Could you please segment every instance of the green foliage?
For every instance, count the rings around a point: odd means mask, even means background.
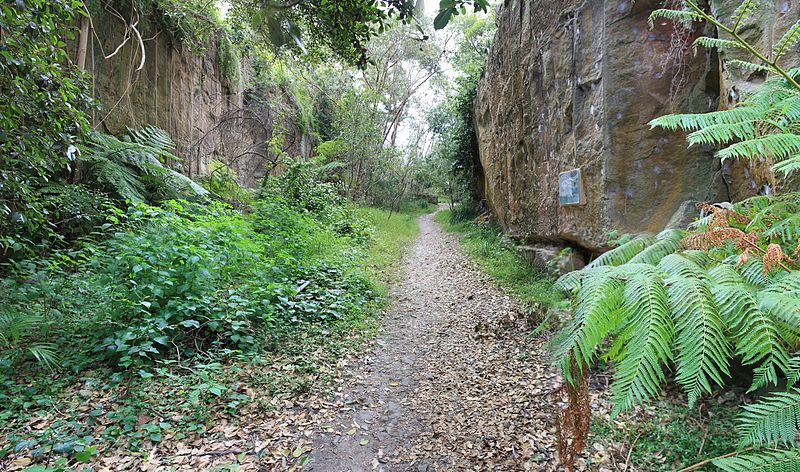
[[[242,84],[241,63],[241,56],[238,48],[230,39],[227,33],[225,32],[220,36],[218,53],[220,70],[227,82],[228,88],[232,93],[236,93]]]
[[[157,127],[150,126],[137,130],[130,130],[121,140],[107,134],[97,133],[93,134],[88,145],[83,146],[81,159],[87,166],[87,182],[99,187],[103,191],[121,200],[137,203],[149,202],[154,203],[161,201],[180,198],[197,199],[206,196],[208,192],[189,178],[165,165],[166,162],[180,160],[173,153],[176,146],[167,133]]]
[[[84,113],[91,101],[82,76],[71,64],[66,51],[66,40],[74,39],[76,19],[82,10],[82,2],[75,0],[27,0],[23,2],[4,2],[0,7],[0,87],[4,91],[0,96],[0,220],[0,260],[32,253],[37,248],[46,247],[55,236],[48,211],[51,201],[41,197],[40,188],[49,187],[73,170],[77,156],[75,146],[89,127]]]
[[[335,2],[253,2],[248,0],[235,0],[233,4],[232,14],[242,25],[247,25],[260,36],[266,39],[278,50],[286,50],[296,54],[301,53],[309,60],[329,57],[331,53],[349,64],[365,68],[371,59],[366,46],[370,40],[390,29],[393,23],[398,21],[408,25],[417,20],[413,17],[415,4],[414,0],[381,0],[373,2],[366,2],[355,0],[342,0]],[[440,3],[440,11],[433,23],[437,29],[444,28],[453,16],[466,13],[466,7],[472,5],[475,12],[487,10],[488,0],[448,0]],[[422,27],[417,28],[424,34]]]
[[[441,29],[448,25],[452,18],[460,14],[466,14],[467,10],[467,6],[471,5],[475,13],[488,10],[489,0],[445,0],[440,2],[440,9],[434,20],[434,27],[437,29]]]
[[[765,397],[755,404],[744,406],[737,425],[742,443],[750,445],[775,444],[781,442],[785,444],[794,444],[796,440],[796,433],[800,426],[800,390],[792,389],[786,392],[776,392]]]
[[[339,235],[352,237],[358,241],[367,242],[372,236],[372,232],[367,222],[357,216],[352,208],[346,201],[334,184],[320,182],[316,175],[313,162],[296,161],[288,163],[288,167],[279,178],[269,178],[264,181],[264,192],[279,195],[294,209],[312,215],[330,227]]]
[[[769,269],[767,244],[780,243],[781,251],[791,252],[798,244],[795,212],[798,196],[794,194],[780,197],[754,197],[735,206],[735,211],[723,212],[725,222],[706,223],[695,233],[678,244],[678,240],[685,232],[668,230],[655,237],[637,237],[606,253],[584,269],[564,276],[555,285],[572,296],[573,317],[554,340],[553,350],[568,380],[572,381],[601,355],[616,366],[612,388],[615,411],[619,412],[655,397],[666,379],[668,369],[675,365],[675,380],[686,392],[690,405],[728,383],[730,366],[734,358],[755,368],[751,390],[781,384],[781,378],[797,379],[795,360],[789,359],[800,347],[795,319],[800,310],[797,273]],[[738,428],[744,446],[759,446],[781,442],[794,444],[800,394],[793,388],[785,393],[775,393],[746,408],[739,420]],[[737,238],[744,230],[753,236],[746,245],[753,254],[747,258],[736,257],[743,243]],[[703,245],[703,241],[717,241],[703,250],[686,249],[686,245]],[[576,358],[581,372],[572,372],[569,358]],[[780,241],[763,236],[769,234],[783,234],[789,237]],[[762,256],[757,256],[751,245],[759,245]],[[747,463],[732,461],[727,468]]]
[[[731,445],[737,442],[735,423],[737,396],[734,391],[702,403],[702,408],[687,406],[679,392],[672,391],[644,409],[627,413],[621,418],[610,418],[603,415],[593,418],[589,439],[589,444],[601,444],[605,450],[614,455],[616,449],[616,464],[629,462],[629,470],[639,470],[651,472],[672,472],[690,464],[699,462],[707,457],[718,457],[730,452]],[[697,471],[709,472],[717,469],[710,464]],[[592,454],[587,457],[587,462],[592,461],[590,467],[594,466]]]
[[[273,397],[283,398],[320,389],[332,378],[337,362],[377,329],[373,316],[385,290],[370,281],[395,279],[399,261],[418,232],[413,215],[393,215],[379,209],[359,209],[354,211],[377,228],[368,245],[334,232],[335,223],[322,223],[320,215],[289,203],[279,194],[265,190],[246,217],[221,205],[167,202],[162,209],[140,204],[132,207],[101,237],[82,239],[80,247],[58,252],[48,259],[23,261],[3,267],[10,276],[0,279],[0,336],[0,432],[8,445],[0,454],[32,457],[35,463],[66,459],[73,465],[88,454],[111,450],[141,451],[170,436],[176,439],[205,434],[221,416],[232,425],[245,405],[261,409],[271,408]],[[64,412],[41,429],[27,430],[22,425],[54,408]],[[47,354],[50,345],[59,355],[52,371],[30,361],[33,356]],[[160,420],[141,422],[157,410]],[[334,210],[330,202],[319,211]],[[80,408],[91,403],[90,413]]]
[[[790,450],[788,451],[766,451],[759,453],[755,453],[741,454],[733,457],[718,459],[713,462],[718,468],[726,472],[758,471],[759,472],[794,472],[800,470],[800,450]]]
[[[688,139],[690,145],[698,144],[723,147],[715,154],[721,159],[752,159],[767,158],[774,162],[773,169],[787,175],[800,168],[800,139],[795,133],[800,114],[800,86],[795,79],[799,73],[797,69],[786,70],[777,64],[785,52],[800,40],[800,22],[793,24],[773,46],[771,52],[760,52],[737,33],[759,7],[758,1],[745,0],[737,7],[731,20],[733,26],[728,26],[706,13],[694,1],[687,1],[685,11],[658,10],[651,15],[651,19],[661,17],[671,19],[705,20],[717,27],[721,33],[721,37],[699,37],[694,45],[724,49],[739,49],[756,58],[757,63],[735,58],[726,61],[729,67],[738,67],[748,71],[774,73],[756,91],[747,95],[731,109],[701,114],[676,114],[663,116],[651,121],[651,127],[662,127],[670,130],[681,129],[692,132]],[[726,33],[731,39],[724,38]]]
[[[216,1],[210,0],[131,0],[134,5],[138,3],[138,7],[144,17],[155,17],[159,25],[172,35],[175,39],[192,52],[199,54],[207,50],[212,41],[222,29],[222,22]]]
[[[216,159],[211,161],[208,175],[200,178],[199,183],[205,187],[210,193],[226,202],[237,209],[246,207],[253,201],[254,193],[252,189],[241,187],[238,182],[238,178],[235,172],[228,166],[224,163]]]

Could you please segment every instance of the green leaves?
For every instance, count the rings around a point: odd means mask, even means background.
[[[714,460],[713,464],[717,467],[726,472],[795,472],[800,471],[800,450],[790,450],[788,451],[765,451],[758,453],[751,453],[741,454],[731,457]]]
[[[106,134],[96,133],[92,136],[92,142],[83,148],[81,159],[88,164],[89,175],[87,181],[119,199],[137,203],[149,202],[155,203],[161,200],[180,198],[191,199],[199,199],[208,196],[209,192],[189,178],[178,172],[165,166],[163,162],[181,160],[173,154],[176,145],[163,129],[152,126],[147,126],[138,130],[129,130],[122,140]]]
[[[733,32],[737,31],[739,25],[750,19],[753,14],[757,11],[760,5],[760,0],[744,0],[734,11],[732,18],[734,24],[732,28]]]
[[[682,24],[686,27],[690,26],[693,21],[699,21],[703,19],[703,17],[694,11],[690,10],[657,9],[652,12],[648,18],[648,25],[651,30],[654,26],[655,20],[662,18]]]
[[[797,44],[800,40],[800,19],[793,24],[773,46],[773,51],[774,53],[773,60],[777,61],[784,54]]]
[[[800,389],[792,389],[786,392],[775,392],[763,398],[756,404],[743,406],[743,411],[738,420],[738,431],[743,444],[748,445],[758,445],[782,443],[787,444],[794,444],[796,440],[796,434],[800,426]]]
[[[661,277],[657,270],[648,265],[634,264],[627,267],[629,279],[624,290],[625,322],[627,326],[623,341],[624,345],[612,386],[612,396],[614,403],[614,411],[618,413],[646,400],[657,394],[660,385],[665,378],[662,364],[669,362],[672,357],[671,345],[675,330],[669,307],[668,295]]]
[[[488,4],[488,0],[441,0],[440,2],[439,11],[434,19],[434,25],[435,29],[443,29],[451,21],[452,17],[461,14],[466,14],[467,10],[466,7],[470,5],[473,6],[473,12],[486,11]]]
[[[670,305],[676,319],[676,327],[677,331],[676,346],[679,352],[677,359],[677,381],[687,391],[690,408],[700,396],[712,391],[712,382],[720,386],[724,385],[725,379],[729,374],[729,359],[731,355],[731,347],[724,334],[724,326],[713,297],[706,278],[679,275],[667,280]]]

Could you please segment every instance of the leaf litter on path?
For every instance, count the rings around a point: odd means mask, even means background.
[[[477,269],[460,250],[456,235],[444,233],[430,215],[420,218],[421,235],[406,260],[406,279],[391,290],[394,304],[384,317],[382,330],[370,353],[345,371],[331,401],[340,405],[330,422],[334,431],[315,434],[307,469],[319,471],[411,470],[416,471],[453,470],[560,471],[555,453],[555,434],[550,393],[561,384],[561,377],[546,357],[546,336],[530,337],[532,327],[524,310]],[[579,470],[611,470],[609,454],[594,454],[575,462]],[[609,404],[594,391],[592,397],[594,412],[608,412]],[[357,436],[348,431],[354,423],[364,425]]]

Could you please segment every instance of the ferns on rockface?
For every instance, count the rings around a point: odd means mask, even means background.
[[[91,143],[83,147],[81,159],[87,166],[87,183],[98,187],[112,196],[133,202],[155,202],[163,200],[181,198],[193,199],[209,195],[207,191],[188,177],[164,165],[168,161],[176,162],[180,159],[174,155],[175,144],[165,131],[152,125],[138,130],[129,129],[127,134],[120,139],[110,135],[99,133],[93,134]]]
[[[794,23],[772,47],[770,52],[760,53],[738,34],[759,7],[759,1],[745,0],[736,9],[728,25],[708,14],[694,0],[685,0],[683,10],[657,10],[651,13],[650,24],[657,18],[665,18],[687,25],[694,21],[706,21],[717,28],[720,37],[699,37],[693,45],[726,50],[735,49],[755,57],[755,62],[738,59],[725,60],[727,67],[759,72],[774,73],[753,93],[746,96],[731,109],[701,114],[673,114],[660,117],[650,122],[651,127],[661,127],[672,130],[679,128],[692,133],[687,137],[690,145],[700,144],[723,147],[716,154],[721,159],[744,159],[767,158],[774,161],[773,170],[788,174],[800,169],[800,138],[797,134],[800,116],[800,86],[796,80],[800,75],[800,69],[783,69],[777,62],[800,41],[800,21]]]

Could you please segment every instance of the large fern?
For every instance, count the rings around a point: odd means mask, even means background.
[[[81,159],[86,163],[88,172],[87,182],[120,199],[135,202],[153,202],[170,198],[197,198],[209,195],[206,190],[186,176],[168,167],[164,163],[168,161],[179,161],[178,157],[173,154],[176,146],[167,133],[159,128],[149,126],[138,130],[131,130],[121,139],[107,134],[97,133],[92,137],[91,142],[82,149]]]

